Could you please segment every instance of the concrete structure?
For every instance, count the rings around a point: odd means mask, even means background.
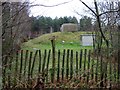
[[[62,33],[63,32],[73,32],[78,31],[78,25],[76,24],[70,23],[66,23],[62,25],[60,29]]]
[[[93,38],[95,38],[95,35],[89,34],[82,34],[81,37],[82,46],[93,46]]]

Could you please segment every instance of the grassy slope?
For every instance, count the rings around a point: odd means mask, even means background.
[[[85,33],[87,32],[73,32],[75,33],[69,32],[54,32],[56,33],[46,34],[45,34],[41,36],[34,39],[30,40],[27,42],[26,42],[22,45],[22,49],[34,50],[35,48],[38,49],[44,50],[45,49],[51,49],[51,43],[50,38],[53,36],[57,37],[56,38],[56,49],[61,49],[59,50],[64,49],[69,49],[78,50],[82,48],[85,49],[85,48],[88,49],[92,48],[90,47],[84,47],[80,45],[80,35]],[[62,41],[65,41],[63,45],[62,42]],[[88,31],[87,33],[89,33]]]

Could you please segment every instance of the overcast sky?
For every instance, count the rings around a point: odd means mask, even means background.
[[[55,16],[59,17],[70,16],[74,16],[78,18],[76,19],[80,19],[82,17],[74,12],[75,11],[76,11],[80,13],[82,15],[86,15],[85,10],[87,10],[87,8],[78,0],[30,0],[30,2],[35,2],[32,4],[38,4],[51,5],[49,6],[54,5],[65,2],[70,1],[69,3],[64,4],[57,6],[53,7],[49,7],[37,6],[31,8],[31,13],[30,15],[36,16],[41,15],[45,16],[49,16],[53,18],[57,17]],[[89,2],[92,0],[88,1],[89,0],[84,0],[86,3],[90,5],[90,3],[91,3],[93,2]]]

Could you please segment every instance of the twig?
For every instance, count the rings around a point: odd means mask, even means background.
[[[66,4],[73,1],[74,0],[70,0],[70,1],[65,2],[53,5],[48,5],[40,4],[30,5],[30,7],[37,6],[50,7],[54,7],[59,6],[65,4]]]

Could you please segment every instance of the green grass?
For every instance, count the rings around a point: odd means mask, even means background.
[[[73,32],[75,33],[69,32],[54,32],[56,33],[46,34],[45,34],[41,36],[34,39],[30,40],[29,41],[22,44],[21,48],[24,50],[29,50],[33,51],[34,49],[38,49],[42,50],[47,49],[51,49],[51,40],[50,40],[54,35],[56,38],[55,42],[56,48],[56,50],[61,49],[59,50],[68,49],[72,49],[76,51],[77,49],[77,51],[81,49],[92,49],[92,47],[90,46],[82,46],[81,43],[80,39],[80,35],[86,33],[91,33],[89,32]],[[63,42],[64,40],[64,44]]]

